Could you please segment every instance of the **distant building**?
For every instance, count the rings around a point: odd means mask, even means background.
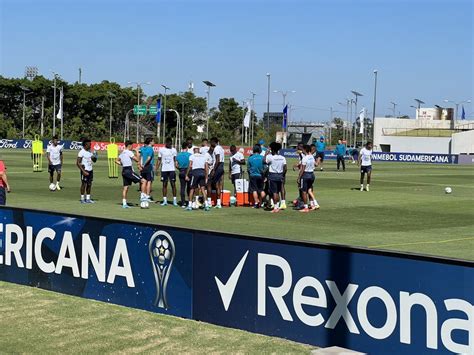
[[[267,113],[265,112],[263,116],[263,121],[265,125],[268,125],[268,118],[269,116],[270,122],[270,126],[275,125],[277,125],[281,127],[283,123],[283,112],[269,112],[268,116]]]

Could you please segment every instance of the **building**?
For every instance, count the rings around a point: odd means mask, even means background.
[[[429,153],[438,154],[474,154],[474,120],[452,120],[452,111],[440,108],[431,109],[423,108],[416,111],[418,119],[409,119],[376,117],[374,123],[374,145],[376,151],[391,152]]]

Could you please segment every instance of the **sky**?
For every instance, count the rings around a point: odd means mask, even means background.
[[[414,116],[415,97],[425,101],[427,107],[448,105],[443,100],[461,101],[474,99],[473,24],[473,0],[272,0],[175,0],[171,1],[49,0],[0,0],[0,75],[7,77],[22,77],[26,66],[37,66],[41,75],[52,77],[51,69],[70,82],[78,81],[78,67],[82,68],[82,82],[92,83],[108,80],[127,86],[129,81],[152,82],[143,88],[149,96],[162,91],[161,85],[165,84],[174,92],[186,91],[190,81],[194,81],[194,92],[201,97],[206,95],[203,80],[209,80],[217,86],[211,90],[211,105],[216,106],[220,97],[233,97],[240,101],[248,100],[255,91],[255,109],[260,116],[267,109],[267,72],[271,80],[270,111],[281,111],[283,103],[283,95],[272,90],[288,91],[287,100],[292,106],[291,121],[328,121],[331,107],[334,115],[346,117],[345,99],[353,97],[351,89],[363,93],[358,105],[372,111],[374,91],[374,70],[378,70],[376,116],[392,114],[392,102],[397,103],[396,113]],[[464,104],[467,117],[474,118],[474,105]]]

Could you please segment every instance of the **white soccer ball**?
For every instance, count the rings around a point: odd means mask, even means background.
[[[55,191],[56,189],[56,185],[53,183],[52,182],[49,186],[49,190],[51,191]]]
[[[445,193],[448,194],[452,193],[452,188],[450,187],[446,187],[445,189]]]
[[[231,206],[235,206],[237,202],[237,200],[235,196],[231,196],[230,198],[230,202]]]
[[[149,208],[149,203],[146,201],[141,201],[140,206],[142,209],[146,209]]]

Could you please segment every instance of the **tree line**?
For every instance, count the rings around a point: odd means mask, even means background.
[[[64,95],[63,110],[64,139],[78,140],[85,136],[97,140],[109,141],[110,107],[112,101],[112,135],[118,142],[123,139],[125,120],[128,112],[131,124],[130,137],[136,137],[136,116],[130,111],[137,103],[137,89],[132,87],[122,87],[117,83],[104,80],[99,83],[89,84],[69,83],[57,76],[56,83],[56,114],[59,109],[59,90],[62,86]],[[0,76],[0,138],[19,139],[23,133],[23,109],[25,114],[25,138],[30,139],[41,133],[42,116],[44,129],[43,138],[51,137],[53,133],[54,81],[42,76],[37,76],[31,80],[24,78],[8,78]],[[226,144],[241,144],[243,136],[242,123],[247,109],[233,98],[221,98],[217,107],[210,108],[209,136],[217,136]],[[199,128],[205,127],[207,116],[207,98],[196,96],[192,91],[181,93],[171,93],[166,96],[166,108],[176,110],[184,119],[184,136],[198,139],[205,136],[207,132],[200,132]],[[254,142],[260,139],[273,140],[278,127],[273,127],[269,130],[265,130],[262,121],[257,119],[256,114],[252,111],[251,116],[255,126]],[[141,132],[156,132],[157,125],[155,115],[140,116]],[[175,137],[177,116],[169,110],[166,114],[166,136]],[[161,95],[147,96],[140,90],[140,104],[154,106]],[[57,134],[59,133],[60,121],[56,119]],[[23,105],[23,94],[26,93],[25,111]],[[164,113],[163,107],[164,99],[162,96],[162,120]]]

